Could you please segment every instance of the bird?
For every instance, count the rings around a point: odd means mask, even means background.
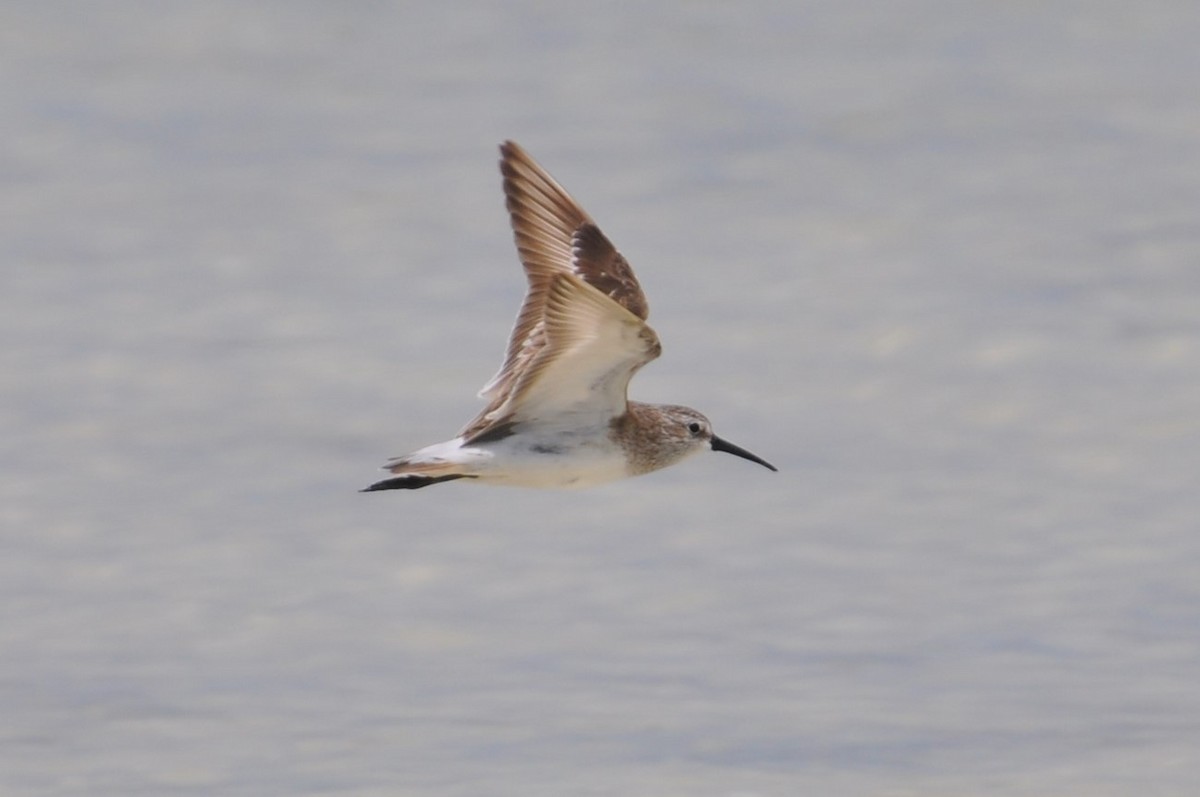
[[[637,371],[662,353],[659,337],[646,322],[649,304],[631,267],[584,209],[519,144],[508,140],[500,146],[500,168],[507,209],[528,287],[508,342],[501,368],[479,393],[487,406],[453,438],[389,460],[384,466],[393,476],[367,486],[362,492],[420,488],[455,480],[535,488],[585,488],[656,471],[706,450],[730,453],[777,472],[766,460],[716,435],[706,416],[689,407],[629,401],[628,384]]]

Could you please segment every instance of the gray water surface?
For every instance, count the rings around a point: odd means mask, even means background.
[[[1193,2],[648,3],[644,4],[215,2],[5,3],[0,17],[0,793],[7,795],[281,795],[760,797],[803,795],[1193,795],[1200,784],[1200,24]],[[666,353],[633,381],[634,398],[697,406],[725,437],[776,463],[779,474],[723,454],[589,492],[555,493],[449,484],[414,492],[359,495],[384,459],[448,437],[479,408],[473,395],[495,369],[524,288],[499,190],[495,144],[518,139],[573,192],[638,269]]]

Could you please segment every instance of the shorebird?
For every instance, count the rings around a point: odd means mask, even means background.
[[[414,489],[457,479],[474,479],[485,483],[542,488],[586,487],[661,469],[707,449],[730,453],[776,471],[767,461],[715,435],[706,416],[685,406],[649,404],[627,400],[627,388],[632,375],[662,352],[657,334],[646,323],[648,303],[629,264],[576,201],[517,144],[509,140],[500,146],[504,192],[519,255],[528,281],[528,290],[510,337],[502,367],[479,393],[489,404],[452,439],[391,460],[383,467],[395,475],[362,490]]]

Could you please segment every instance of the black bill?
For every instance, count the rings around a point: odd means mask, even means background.
[[[754,454],[740,447],[713,435],[711,439],[711,450],[729,453],[759,464],[773,471],[777,471],[777,468]]]

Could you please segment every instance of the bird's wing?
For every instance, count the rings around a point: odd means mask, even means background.
[[[627,385],[636,370],[659,355],[662,348],[655,333],[645,322],[573,274],[565,273],[553,276],[547,289],[543,318],[544,342],[492,415],[482,415],[462,433],[469,442],[515,424],[564,415],[574,415],[579,423],[591,418],[599,422],[625,414],[627,407]]]
[[[647,301],[629,264],[586,213],[555,180],[516,143],[509,141],[502,144],[500,165],[506,199],[518,251],[527,276],[528,291],[513,328],[501,368],[479,393],[490,403],[460,434],[479,434],[506,414],[500,408],[513,406],[513,394],[518,384],[532,382],[524,377],[548,345],[546,312],[550,288],[559,274],[574,275],[636,319],[644,321],[648,314]]]

